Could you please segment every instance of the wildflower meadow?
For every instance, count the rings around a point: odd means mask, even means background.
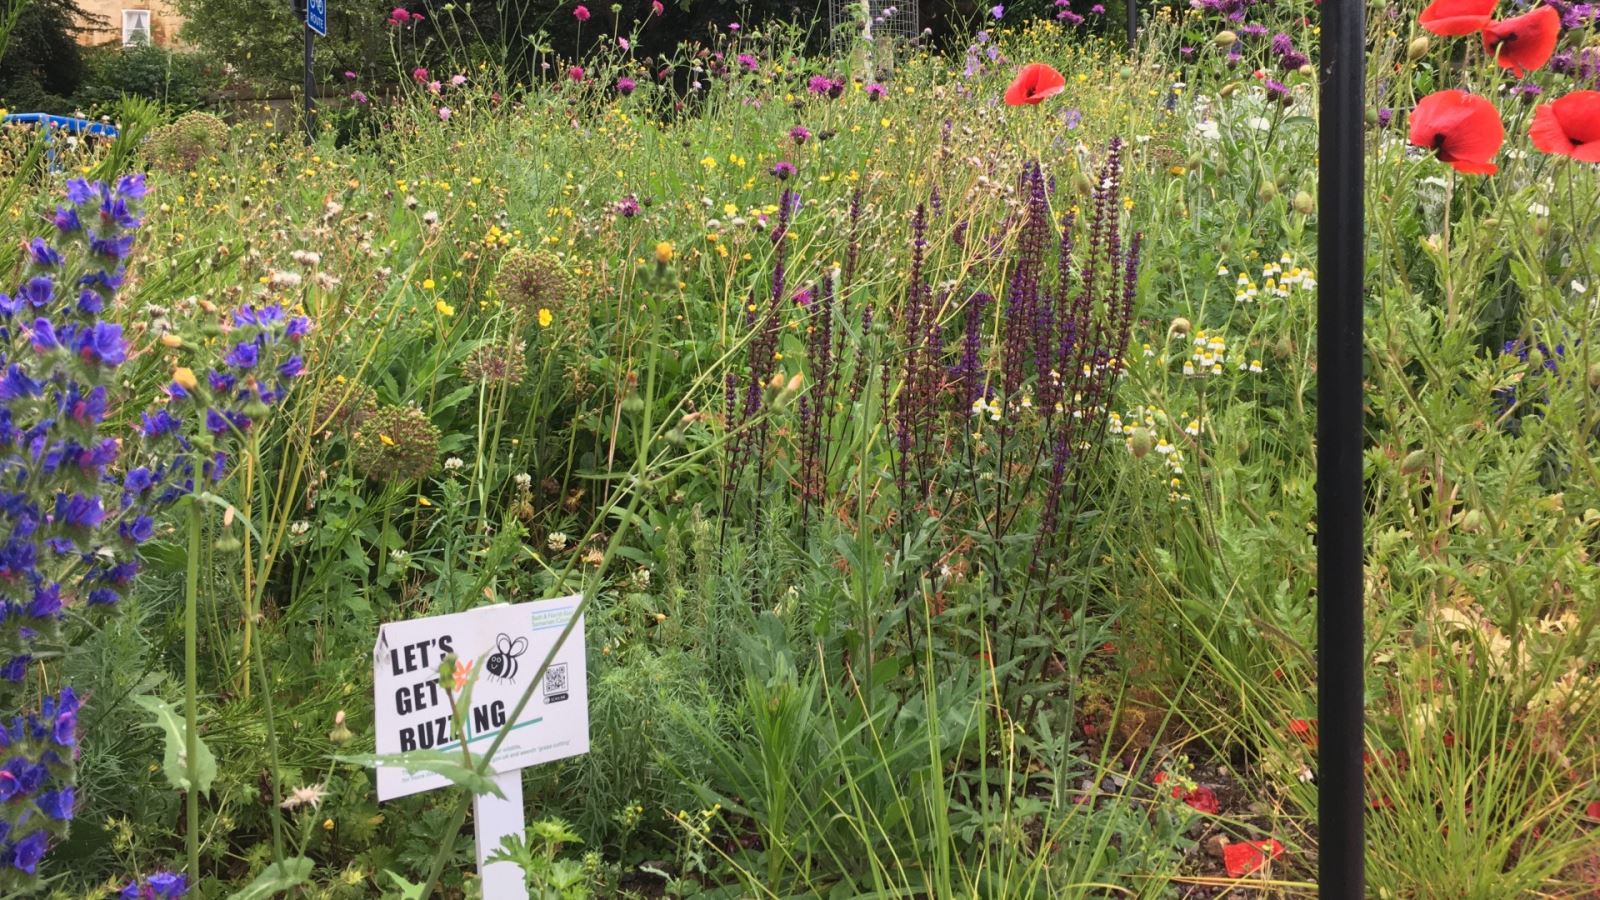
[[[830,29],[826,10],[761,17],[661,2],[544,5],[550,29],[497,44],[468,6],[411,0],[359,22],[361,38],[318,50],[316,119],[248,98],[183,105],[128,95],[91,109],[117,136],[82,140],[25,123],[0,128],[0,898],[1307,897],[1317,895],[1317,328],[1318,232],[1320,3],[1313,0],[1212,0],[1140,6],[1132,45],[1114,8],[1072,0],[952,11],[956,24],[888,36],[901,11],[873,0]],[[1410,0],[1367,7],[1364,365],[1366,894],[1378,898],[1579,898],[1600,895],[1600,82],[1600,6],[1563,0]],[[497,798],[524,818],[491,847],[478,840]],[[670,45],[652,32],[688,15],[721,16]],[[496,865],[527,892],[487,886]]]

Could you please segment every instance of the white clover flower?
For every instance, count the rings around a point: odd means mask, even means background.
[[[569,536],[563,532],[557,531],[549,534],[547,540],[547,546],[551,552],[560,552],[566,549],[570,540]]]
[[[447,459],[443,465],[444,469],[448,472],[456,472],[462,469],[465,464],[461,458],[453,456]]]
[[[291,524],[289,530],[291,535],[299,537],[306,534],[310,530],[311,524],[308,520],[297,520]]]
[[[517,487],[522,490],[526,490],[530,488],[532,481],[531,474],[524,472],[514,476],[514,482]]]

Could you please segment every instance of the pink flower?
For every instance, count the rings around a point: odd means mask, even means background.
[[[592,15],[585,5],[580,5],[576,6],[573,12],[574,17],[580,22],[585,22],[589,20]]]
[[[625,51],[630,50],[630,41],[625,37],[618,36],[617,41],[619,48]]]
[[[420,84],[425,84],[429,79],[429,71],[424,67],[415,67],[412,73],[413,80]]]
[[[387,21],[391,26],[396,26],[405,24],[411,20],[411,15],[405,8],[396,7],[392,11]]]
[[[573,65],[568,68],[567,73],[570,80],[577,81],[582,81],[585,74],[583,68],[577,65]]]
[[[737,22],[727,24],[727,29],[731,32],[738,32],[741,27]]]
[[[450,81],[451,85],[455,87],[460,87],[466,84],[468,80],[466,76],[461,74],[453,75]]]
[[[356,72],[348,70],[343,73],[345,78],[348,80],[354,80],[358,77]]]
[[[653,14],[657,16],[663,16],[665,12],[665,8],[661,0],[652,0],[651,6]]]
[[[368,97],[361,90],[356,90],[349,95],[351,99],[360,104],[366,104],[368,101]]]
[[[447,121],[451,118],[452,110],[448,107],[440,107],[438,110],[438,115],[441,121]]]
[[[428,83],[428,90],[434,94],[439,94],[441,90],[442,86],[440,82],[435,80]]]

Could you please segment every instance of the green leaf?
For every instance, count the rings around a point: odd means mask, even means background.
[[[297,887],[307,882],[315,865],[310,859],[302,857],[293,857],[272,864],[265,869],[247,886],[230,896],[228,900],[260,900]]]
[[[418,750],[397,754],[362,754],[334,757],[337,761],[359,766],[376,768],[385,767],[400,768],[411,774],[426,772],[440,775],[452,783],[470,790],[477,795],[487,794],[505,800],[502,790],[492,781],[493,774],[480,774],[463,761],[461,754],[454,751]]]
[[[400,900],[418,900],[422,895],[422,885],[411,882],[391,870],[385,870],[385,874],[394,881],[400,892],[399,896]]]
[[[147,694],[133,697],[134,702],[154,714],[158,725],[164,730],[166,737],[163,767],[170,785],[180,790],[190,789],[189,773],[185,758],[187,730],[185,721],[172,706],[159,698]],[[200,793],[208,793],[217,771],[215,758],[205,743],[196,737],[195,777]]]

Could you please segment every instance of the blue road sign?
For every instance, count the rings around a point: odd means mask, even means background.
[[[323,37],[327,37],[327,0],[308,0],[306,7],[306,24],[308,28]]]

